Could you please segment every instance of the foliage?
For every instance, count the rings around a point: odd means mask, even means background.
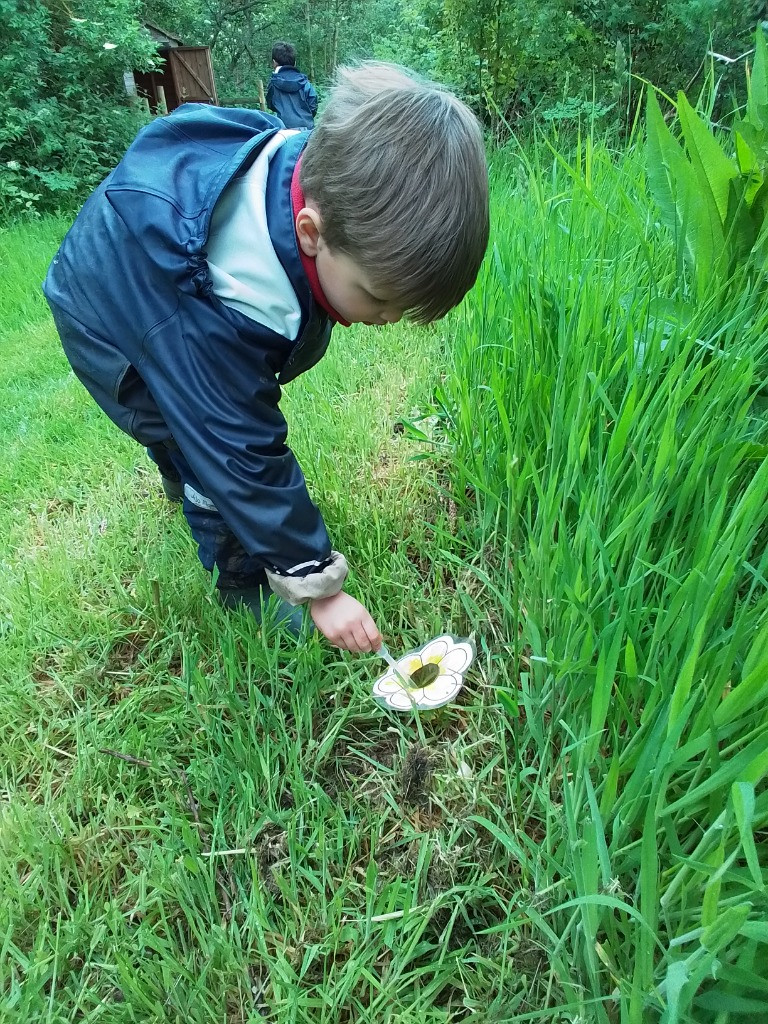
[[[613,0],[543,0],[517,0],[481,0],[469,5],[460,0],[400,0],[400,13],[378,51],[387,58],[399,52],[402,61],[453,83],[494,130],[504,123],[517,128],[538,107],[551,110],[555,104],[573,99],[615,106],[615,116],[631,123],[634,116],[634,97],[630,89],[629,70],[669,92],[695,81],[702,73],[704,56],[710,44],[722,54],[736,57],[749,48],[749,39],[763,8],[757,0],[630,0],[624,3]],[[738,81],[739,63],[724,65],[724,86]]]
[[[464,314],[447,338],[452,364],[426,410],[447,494],[457,509],[457,534],[437,529],[431,556],[456,566],[464,609],[482,635],[496,637],[493,685],[502,688],[518,775],[516,811],[501,807],[482,824],[497,841],[498,857],[513,859],[531,896],[511,896],[508,919],[493,934],[524,935],[546,952],[567,1003],[592,1023],[736,1024],[745,1009],[763,1017],[768,1009],[766,890],[768,879],[768,716],[768,423],[764,388],[768,363],[768,314],[761,281],[742,278],[738,289],[717,288],[690,311],[679,298],[675,248],[668,236],[654,231],[640,147],[617,160],[589,136],[572,158],[540,148],[529,156],[509,150],[495,168],[496,222],[492,254]]]
[[[373,56],[401,63],[450,83],[478,111],[494,133],[502,135],[538,107],[549,110],[571,98],[613,107],[614,118],[632,120],[635,108],[629,71],[651,80],[668,92],[699,78],[709,43],[720,53],[734,57],[745,51],[761,10],[758,0],[599,0],[478,0],[470,5],[461,0],[374,0],[364,5],[345,0],[189,0],[173,6],[166,0],[145,0],[147,17],[184,33],[185,41],[210,45],[222,96],[256,95],[258,79],[268,77],[271,45],[277,38],[290,38],[298,48],[300,65],[323,87],[339,62]],[[723,65],[724,87],[739,82],[739,66]]]
[[[735,121],[728,139],[731,155],[727,154],[708,123],[700,117],[682,92],[678,95],[677,112],[685,148],[674,138],[663,118],[654,91],[649,89],[647,125],[649,182],[663,217],[674,233],[680,253],[693,270],[698,298],[705,298],[714,283],[730,279],[739,268],[751,261],[763,279],[768,267],[768,53],[763,30],[756,33],[754,69],[749,80],[748,99],[745,116]],[[740,277],[737,285],[744,287]]]
[[[143,117],[127,102],[122,72],[130,67],[148,67],[153,59],[154,46],[135,20],[135,0],[82,0],[71,7],[50,0],[32,5],[19,0],[0,0],[0,59],[3,71],[0,87],[0,218],[58,207],[69,207],[84,198],[112,167],[134,135]]]

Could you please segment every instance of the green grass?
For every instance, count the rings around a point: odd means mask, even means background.
[[[57,222],[14,228],[0,237],[4,274],[0,431],[8,452],[0,468],[0,679],[3,806],[0,821],[0,1019],[9,1021],[390,1022],[516,1021],[738,1024],[768,1015],[768,790],[768,423],[764,414],[768,324],[765,302],[746,287],[692,310],[678,289],[673,245],[656,226],[636,153],[614,157],[588,144],[573,166],[542,149],[527,162],[508,152],[494,168],[494,246],[477,287],[461,311],[433,329],[336,330],[330,354],[284,396],[293,442],[335,542],[354,564],[352,588],[369,606],[395,653],[444,630],[476,636],[479,655],[460,704],[414,721],[385,713],[369,697],[380,663],[335,652],[316,638],[302,647],[217,607],[178,510],[168,507],[141,452],[99,414],[70,373],[35,289],[63,225]]]

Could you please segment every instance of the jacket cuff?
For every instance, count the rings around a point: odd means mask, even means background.
[[[330,559],[321,570],[302,576],[287,574],[277,573],[268,569],[266,573],[270,587],[277,596],[293,605],[303,604],[311,600],[329,597],[341,591],[349,571],[347,560],[340,552],[332,551]]]

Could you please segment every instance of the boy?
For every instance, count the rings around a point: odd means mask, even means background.
[[[245,602],[259,618],[265,600],[298,632],[305,602],[318,629],[337,647],[358,652],[377,650],[382,638],[367,609],[342,589],[348,570],[344,556],[332,550],[321,515],[310,499],[301,470],[286,443],[287,427],[279,409],[281,387],[322,358],[334,323],[392,324],[406,315],[420,324],[438,320],[460,301],[475,280],[488,240],[487,172],[481,131],[471,112],[449,92],[391,65],[370,63],[342,70],[315,132],[287,132],[278,120],[257,112],[189,104],[143,128],[119,165],[85,203],[50,267],[44,287],[67,357],[80,380],[111,419],[149,450],[168,496],[180,501],[206,570],[218,569],[218,595],[227,607]]]
[[[296,68],[296,50],[291,44],[284,42],[277,42],[271,51],[273,72],[267,91],[266,99],[268,108],[276,113],[287,128],[312,128],[318,104],[317,95],[314,88],[305,75]]]

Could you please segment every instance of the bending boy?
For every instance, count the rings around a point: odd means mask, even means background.
[[[218,569],[217,589],[225,605],[248,604],[259,618],[265,600],[276,594],[279,615],[297,631],[305,603],[318,629],[336,646],[353,651],[377,650],[382,637],[366,608],[342,589],[348,570],[345,556],[333,550],[320,512],[309,497],[302,472],[286,443],[287,427],[279,408],[281,387],[316,363],[326,350],[334,323],[392,324],[405,315],[421,324],[439,319],[460,301],[474,282],[489,239],[487,172],[481,131],[472,113],[450,93],[390,65],[370,63],[343,70],[314,132],[287,131],[276,119],[258,112],[188,104],[143,128],[117,167],[86,202],[49,268],[44,288],[66,354],[77,376],[111,419],[145,448],[158,466],[167,496],[180,501],[206,570]]]

